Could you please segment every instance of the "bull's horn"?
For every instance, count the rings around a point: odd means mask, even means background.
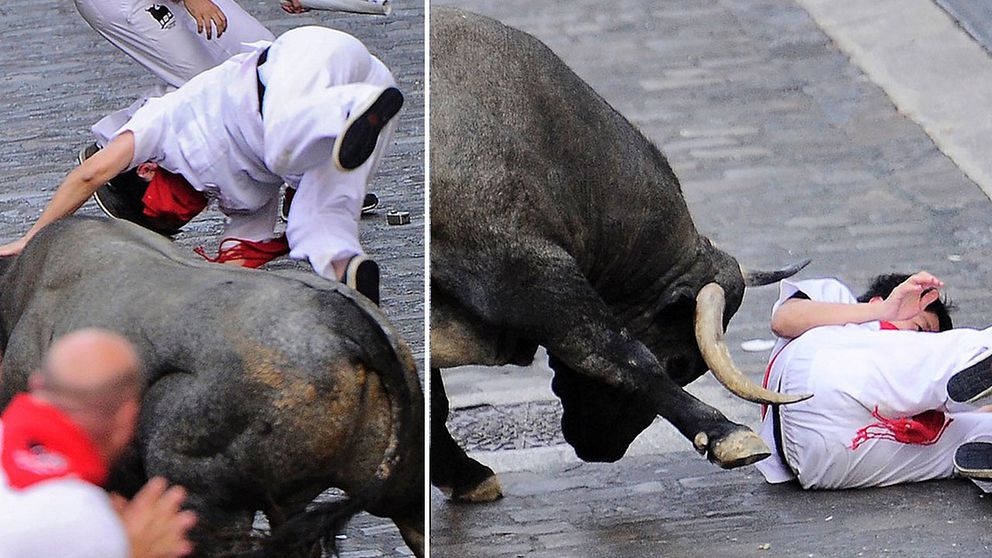
[[[746,286],[751,287],[768,285],[789,277],[797,273],[808,265],[811,261],[809,258],[804,261],[779,270],[767,271],[751,271],[741,266],[740,270]]]
[[[695,331],[697,343],[705,362],[719,382],[731,392],[743,399],[757,403],[770,404],[786,404],[798,402],[809,398],[813,394],[792,395],[773,392],[759,386],[746,377],[734,364],[724,338],[722,319],[725,303],[724,289],[718,283],[709,283],[700,290],[697,296]]]

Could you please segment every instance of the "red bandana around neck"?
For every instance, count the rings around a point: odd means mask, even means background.
[[[195,189],[182,175],[169,172],[159,167],[148,186],[142,199],[144,205],[143,212],[145,216],[178,228],[186,224],[204,210],[208,203],[206,196]]]
[[[75,477],[101,487],[107,479],[108,469],[96,447],[85,432],[60,410],[27,394],[20,394],[14,398],[0,418],[3,425],[0,460],[10,486],[16,489],[24,489],[43,481],[60,478]]]

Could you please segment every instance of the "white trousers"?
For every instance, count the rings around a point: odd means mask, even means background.
[[[266,87],[262,109],[265,165],[272,171],[298,187],[288,218],[286,231],[292,258],[308,260],[319,275],[335,278],[331,262],[363,253],[358,236],[358,222],[366,189],[392,140],[397,118],[393,119],[380,133],[376,147],[370,158],[354,171],[342,172],[335,167],[331,158],[334,141],[343,131],[351,112],[361,110],[386,87],[396,85],[393,76],[381,61],[371,55],[361,42],[348,34],[320,27],[301,27],[284,33],[271,45],[266,62],[260,68],[260,76]]]
[[[964,442],[992,438],[992,413],[978,412],[973,406],[950,401],[947,394],[946,383],[955,373],[992,354],[992,330],[957,329],[937,334],[902,331],[866,331],[860,328],[829,327],[812,330],[788,345],[777,358],[774,367],[783,371],[781,391],[814,393],[813,399],[780,407],[781,425],[785,456],[805,488],[851,488],[888,485],[950,477],[953,473],[953,453]],[[880,416],[890,419],[910,417],[928,410],[944,411],[950,420],[942,434],[929,445],[907,444],[890,438],[889,432],[873,414],[875,410]],[[853,448],[856,437],[866,428],[883,436],[871,436]]]
[[[235,54],[251,50],[245,44],[274,38],[273,34],[233,0],[213,0],[224,13],[228,22],[227,29],[221,37],[208,40],[196,31],[196,23],[181,3],[169,0],[75,0],[76,7],[83,19],[97,32],[163,81],[148,91],[130,107],[109,115],[94,125],[93,130],[99,144],[104,146],[109,137],[129,120],[131,116],[148,98],[160,96],[173,88],[178,88],[194,76],[219,64]]]

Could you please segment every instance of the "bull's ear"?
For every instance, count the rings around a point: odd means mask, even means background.
[[[563,412],[561,421],[562,431],[566,441],[571,445],[580,459],[590,462],[613,462],[621,459],[636,436],[651,424],[656,415],[649,401],[641,397],[626,393],[576,372],[551,355],[549,364],[555,373],[551,388],[562,402]]]

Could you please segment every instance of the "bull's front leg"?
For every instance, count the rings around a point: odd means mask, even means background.
[[[502,497],[502,489],[494,472],[488,467],[469,457],[461,447],[455,442],[447,428],[446,422],[449,414],[449,407],[439,368],[431,368],[431,453],[430,472],[431,482],[447,494],[455,501],[476,503],[493,501]]]
[[[619,324],[608,306],[587,281],[572,258],[557,246],[536,245],[524,250],[517,244],[513,255],[506,258],[513,273],[512,277],[488,277],[469,273],[452,280],[462,282],[462,289],[452,288],[450,292],[486,292],[491,296],[483,302],[466,299],[461,302],[492,323],[502,324],[545,346],[557,362],[595,384],[601,384],[633,398],[670,422],[702,453],[721,467],[730,468],[750,464],[768,456],[771,452],[758,436],[745,426],[731,422],[720,412],[690,395],[668,376],[664,367],[643,343],[634,338]],[[644,423],[637,432],[649,423],[643,416],[634,416]],[[434,274],[444,281],[442,270],[435,270]],[[465,281],[479,284],[464,285]]]
[[[588,413],[604,413],[601,409],[580,409],[590,400],[615,404],[621,408],[608,410],[611,418],[603,423],[603,439],[586,441],[591,444],[613,444],[606,449],[616,452],[610,460],[618,458],[637,434],[651,422],[645,420],[644,411],[656,413],[672,423],[694,446],[696,450],[721,467],[732,468],[754,463],[768,456],[770,452],[765,443],[748,428],[727,419],[721,412],[697,399],[685,391],[667,375],[663,366],[647,348],[606,317],[599,316],[554,335],[547,345],[556,374],[554,387],[564,406],[563,427],[568,437],[569,413],[575,412],[582,428],[592,428]]]

